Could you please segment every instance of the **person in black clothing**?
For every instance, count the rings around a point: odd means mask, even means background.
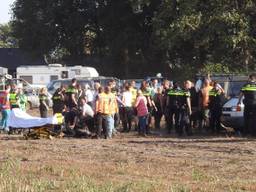
[[[40,114],[41,118],[46,118],[48,117],[49,103],[48,97],[47,94],[47,90],[44,86],[40,91],[39,98],[40,105],[39,106]]]
[[[249,77],[249,82],[242,87],[238,102],[237,104],[239,108],[243,97],[244,95],[244,101],[243,99],[244,107],[244,126],[242,130],[241,131],[243,135],[251,134],[255,136],[256,134],[256,91],[256,74],[251,74]]]
[[[167,116],[168,132],[170,134],[173,127],[174,124],[175,126],[175,132],[178,133],[179,129],[180,110],[179,102],[180,98],[179,93],[180,95],[180,90],[181,90],[177,82],[175,84],[174,82],[173,88],[169,89],[168,93],[167,94],[166,111]]]
[[[199,113],[200,113],[198,108],[199,102],[199,93],[197,92],[195,87],[193,83],[192,82],[187,80],[185,83],[190,93],[191,107],[192,114],[190,116],[190,124],[191,128],[196,128],[198,125],[199,117]]]
[[[66,90],[65,95],[65,100],[67,108],[67,112],[65,115],[65,122],[67,126],[67,130],[71,131],[72,133],[71,128],[72,130],[75,126],[77,118],[78,108],[78,96],[77,81],[74,77],[71,81],[71,86],[70,84]]]
[[[52,97],[53,105],[52,110],[53,108],[53,114],[60,113],[62,113],[65,107],[65,90],[64,86],[62,86],[56,90]]]
[[[63,114],[65,107],[65,90],[64,86],[62,86],[56,90],[52,97],[53,106],[52,107],[53,111],[53,115],[58,114],[58,113],[63,115]],[[57,131],[61,130],[61,125],[56,125],[55,124],[54,129]]]
[[[212,133],[216,133],[215,132],[219,133],[221,129],[221,123],[222,105],[222,100],[224,92],[224,91],[220,85],[216,82],[213,82],[213,88],[209,93],[209,104],[210,116],[209,123]]]
[[[179,136],[183,135],[184,131],[184,127],[186,131],[186,133],[188,136],[192,135],[192,132],[190,124],[190,115],[192,114],[191,105],[190,93],[189,91],[190,85],[189,81],[185,81],[184,85],[184,89],[180,90],[180,94],[177,96],[181,99],[179,99],[179,104],[180,120],[178,128],[179,129],[178,132]]]
[[[157,111],[154,110],[153,115],[154,115],[155,123],[155,128],[160,129],[160,125],[161,119],[163,115],[163,97],[162,88],[160,87],[158,87],[153,99],[157,109]]]

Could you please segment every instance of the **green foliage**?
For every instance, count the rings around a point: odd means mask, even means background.
[[[246,71],[255,70],[256,42],[256,2],[251,0],[207,0],[195,0],[191,1],[181,0],[129,0],[119,1],[115,0],[63,1],[17,0],[14,5],[13,10],[14,15],[12,23],[14,27],[14,33],[19,42],[19,46],[37,54],[45,54],[54,61],[62,60],[68,57],[75,61],[82,61],[87,56],[92,56],[108,58],[111,64],[104,69],[111,71],[113,75],[125,76],[138,75],[148,75],[156,71],[166,75],[175,71],[188,69],[192,71],[208,70],[212,71],[217,70],[226,72],[226,69],[233,71],[241,70]],[[208,66],[218,62],[217,69]],[[169,62],[173,65],[170,71]],[[111,70],[115,68],[115,73]]]
[[[229,69],[230,68],[226,65],[224,65],[220,63],[207,63],[209,64],[205,64],[201,71],[202,74],[211,74],[215,73],[220,74],[227,74],[231,72]]]
[[[13,33],[12,28],[10,24],[0,24],[0,48],[16,48],[18,46],[18,42],[17,41],[13,35]]]

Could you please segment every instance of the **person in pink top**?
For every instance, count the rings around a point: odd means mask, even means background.
[[[135,107],[137,111],[137,115],[139,119],[139,130],[138,128],[139,134],[140,134],[145,136],[146,134],[146,127],[148,112],[147,104],[147,100],[145,96],[144,97],[141,90],[138,90],[137,95],[136,104],[135,102]]]

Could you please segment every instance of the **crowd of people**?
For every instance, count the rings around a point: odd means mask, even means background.
[[[60,113],[65,117],[65,121],[64,126],[60,125],[55,126],[55,131],[63,131],[68,135],[76,135],[78,130],[84,130],[86,134],[95,138],[111,138],[120,131],[125,132],[129,132],[134,129],[142,136],[146,136],[150,134],[154,131],[166,130],[167,134],[174,134],[178,136],[184,135],[189,136],[194,134],[195,130],[200,133],[207,133],[217,134],[221,132],[221,118],[224,95],[224,90],[217,82],[211,81],[209,77],[202,80],[202,85],[199,87],[192,82],[188,80],[182,83],[169,81],[167,79],[160,82],[156,79],[143,80],[140,87],[136,89],[136,81],[125,82],[121,87],[117,86],[117,82],[114,80],[109,81],[107,85],[103,87],[99,82],[94,82],[94,88],[87,85],[80,86],[74,77],[68,87],[62,86],[57,89],[51,98],[53,104],[52,108],[53,114]],[[8,131],[7,123],[8,115],[12,108],[20,108],[25,111],[26,97],[21,88],[7,85],[5,91],[1,92],[0,99],[2,118],[1,124],[2,128]],[[46,88],[41,88],[39,96],[40,105],[39,109],[41,117],[46,118],[49,114],[49,101]]]

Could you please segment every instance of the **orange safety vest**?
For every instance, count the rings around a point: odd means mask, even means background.
[[[96,112],[99,113],[110,115],[115,114],[117,111],[117,103],[115,95],[111,93],[107,94],[106,93],[102,93],[98,95],[98,100],[96,102]]]

